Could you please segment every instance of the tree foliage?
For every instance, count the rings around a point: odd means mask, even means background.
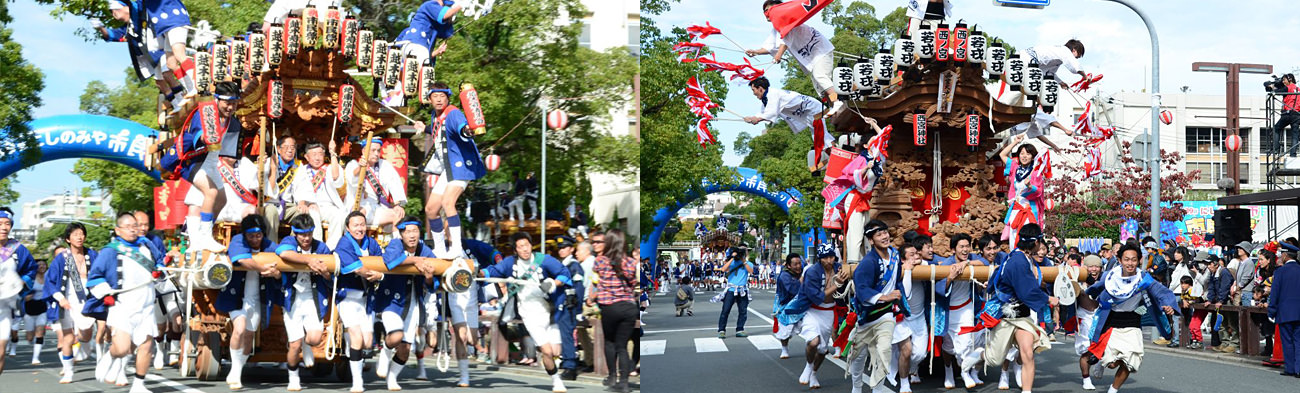
[[[735,173],[722,165],[722,146],[715,144],[703,148],[697,143],[694,128],[696,121],[690,116],[684,100],[686,80],[696,75],[701,86],[719,101],[729,90],[726,82],[719,74],[698,72],[698,66],[681,65],[671,47],[676,43],[688,40],[684,30],[679,27],[668,33],[661,32],[648,15],[657,15],[668,10],[670,4],[664,0],[643,0],[641,39],[642,106],[641,175],[641,233],[649,234],[654,226],[652,216],[658,209],[684,201],[688,195],[697,196],[702,190],[702,180],[729,181]]]
[[[1134,218],[1145,232],[1150,225],[1151,175],[1150,165],[1142,165],[1133,158],[1131,141],[1119,141],[1120,152],[1115,166],[1090,179],[1081,181],[1082,163],[1068,160],[1054,160],[1053,165],[1056,176],[1045,183],[1046,195],[1055,202],[1055,207],[1046,214],[1046,232],[1061,237],[1095,237],[1118,238],[1120,224]],[[1170,205],[1161,209],[1161,219],[1167,221],[1181,221],[1185,212],[1177,202],[1183,199],[1192,182],[1200,178],[1200,171],[1182,172],[1177,166],[1183,159],[1180,153],[1161,150],[1160,157],[1161,191],[1159,200]],[[1082,154],[1082,144],[1073,140],[1063,151],[1068,154]]]
[[[157,113],[156,104],[157,90],[152,82],[138,80],[131,69],[124,69],[122,87],[111,88],[101,81],[90,81],[80,97],[80,109],[85,113],[123,118],[142,124],[156,124]],[[93,185],[96,189],[103,190],[111,195],[110,207],[119,212],[137,210],[148,211],[153,208],[153,188],[160,185],[149,176],[122,164],[96,159],[79,159],[74,165],[73,170],[82,180]]]
[[[7,159],[13,154],[22,154],[23,161],[34,164],[40,157],[39,149],[32,148],[38,144],[27,123],[32,120],[32,111],[43,104],[39,94],[44,87],[43,73],[23,58],[21,45],[12,39],[12,31],[0,23],[0,160]],[[8,22],[9,17],[7,7],[0,11],[0,22]]]
[[[20,195],[17,191],[13,189],[13,184],[17,182],[16,177],[8,177],[0,180],[0,206],[9,206],[17,202]]]

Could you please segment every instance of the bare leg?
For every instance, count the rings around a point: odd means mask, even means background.
[[[1117,390],[1121,388],[1126,381],[1130,373],[1130,372],[1126,364],[1122,361],[1118,361],[1114,363],[1113,362],[1112,367],[1116,369],[1116,372],[1112,387]]]
[[[1021,386],[1024,391],[1032,391],[1035,374],[1034,348],[1035,332],[1022,330],[1017,329],[1014,334],[1019,350],[1020,359],[1022,366]]]

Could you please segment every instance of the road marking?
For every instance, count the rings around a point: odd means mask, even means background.
[[[203,393],[203,391],[189,387],[156,374],[147,374],[146,377],[147,380],[156,382],[173,389],[186,393]]]
[[[776,350],[781,348],[780,342],[772,335],[757,335],[757,336],[748,336],[749,341],[759,350]]]
[[[716,331],[716,328],[710,327],[704,327],[702,328],[687,328],[679,329],[657,330],[650,330],[644,331],[644,334],[672,333],[675,332],[698,331],[704,331],[709,330]]]
[[[842,369],[847,371],[847,364],[844,360],[837,358],[827,356],[825,360],[829,361]],[[747,310],[752,313],[769,324],[773,324],[773,320],[765,314],[757,311],[751,307]]]
[[[704,338],[695,338],[694,340],[697,353],[714,352],[727,352],[728,349],[722,339],[714,337],[706,337]]]
[[[666,346],[666,340],[643,340],[641,347],[641,355],[645,356],[652,355],[661,355],[664,353]]]

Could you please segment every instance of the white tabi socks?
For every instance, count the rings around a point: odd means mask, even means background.
[[[350,360],[349,365],[352,377],[352,385],[350,391],[352,393],[360,393],[364,392],[363,381],[363,360]]]
[[[287,391],[301,391],[302,389],[299,373],[301,366],[295,366],[292,368],[288,369],[288,380]]]
[[[156,370],[161,370],[165,368],[166,346],[166,341],[155,341],[154,349],[153,364],[153,368]]]
[[[249,356],[242,350],[238,351],[231,349],[231,370],[227,377],[226,382],[230,387],[231,390],[235,390],[242,389],[242,370]]]
[[[388,391],[399,391],[403,389],[398,385],[397,380],[404,366],[404,362],[400,363],[394,359],[389,362],[389,368],[386,373],[387,387]]]
[[[43,345],[43,338],[37,338],[35,343],[33,345],[33,352],[31,362],[32,365],[37,365],[41,364],[39,358]]]
[[[899,393],[905,393],[912,392],[911,386],[911,382],[909,378],[899,378]]]
[[[74,358],[70,356],[64,356],[60,355],[60,359],[62,367],[62,376],[58,383],[63,384],[71,383],[73,379],[73,370]]]
[[[379,378],[386,378],[389,370],[390,361],[393,354],[393,350],[385,346],[381,347],[380,355],[377,357],[375,370],[376,374]]]
[[[131,388],[129,393],[151,393],[151,391],[145,387],[145,382],[147,375],[136,374]]]
[[[1082,380],[1082,388],[1085,390],[1094,390],[1096,389],[1092,382],[1092,381],[1091,377],[1083,377]]]
[[[417,380],[428,380],[426,369],[424,367],[424,360],[423,356],[417,356],[416,361],[417,376],[416,377]]]
[[[313,350],[311,346],[304,343],[302,346],[302,367],[310,368],[314,366],[314,355]]]
[[[944,366],[944,385],[945,389],[951,389],[955,387],[955,383],[953,369],[951,366]],[[968,378],[965,382],[967,388],[973,387],[975,385]]]
[[[805,367],[798,380],[799,384],[804,385],[810,384],[809,383],[810,376],[813,372],[812,363],[806,363]]]

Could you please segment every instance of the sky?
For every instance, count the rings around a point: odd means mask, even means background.
[[[1296,70],[1300,63],[1288,63],[1286,59],[1300,59],[1300,46],[1287,39],[1295,35],[1283,27],[1300,25],[1300,17],[1281,11],[1293,8],[1295,2],[1282,0],[1132,0],[1150,17],[1160,43],[1160,90],[1165,94],[1178,93],[1184,85],[1191,94],[1223,95],[1225,88],[1224,73],[1191,72],[1191,64],[1197,61],[1272,64],[1277,75]],[[999,7],[990,0],[953,0],[952,20],[962,19],[1021,48],[1040,45],[1061,45],[1070,38],[1078,39],[1085,44],[1085,56],[1079,60],[1086,71],[1105,75],[1101,84],[1093,88],[1102,94],[1149,89],[1151,79],[1151,43],[1145,26],[1136,13],[1121,4],[1102,0],[1054,0],[1042,10]],[[746,48],[758,48],[772,29],[761,13],[761,0],[732,1],[682,0],[667,13],[652,17],[661,28],[702,24],[707,21]],[[735,166],[743,159],[733,151],[733,143],[739,133],[759,134],[762,126],[729,121],[717,121],[712,126],[725,150],[724,164]],[[743,85],[735,84],[721,105],[746,116],[758,113],[759,103]],[[1242,74],[1241,95],[1263,95],[1262,84],[1268,76]],[[872,0],[867,2],[875,8],[878,18],[907,3],[903,0]],[[703,41],[717,48],[736,49],[735,45],[721,36],[711,36]],[[743,54],[721,49],[718,54],[718,61],[740,62]],[[833,30],[816,16],[807,23],[830,36]],[[780,68],[772,67],[767,74],[776,86],[782,84]],[[771,57],[762,56],[755,61],[766,62]],[[720,118],[736,117],[725,113]]]
[[[8,3],[14,20],[8,27],[13,31],[13,39],[22,45],[24,58],[43,72],[45,86],[40,95],[43,105],[34,111],[33,118],[79,113],[79,98],[88,82],[99,79],[112,87],[121,85],[124,69],[130,65],[126,47],[121,43],[89,42],[74,33],[79,28],[90,28],[89,22],[83,18],[65,15],[61,21],[49,15],[53,6],[42,6],[28,0]],[[34,201],[69,190],[74,193],[89,185],[70,172],[76,160],[68,159],[42,163],[16,174],[17,183],[12,187],[21,194],[18,202],[11,208],[21,217],[22,204]],[[25,228],[27,223],[19,221],[17,227]]]

